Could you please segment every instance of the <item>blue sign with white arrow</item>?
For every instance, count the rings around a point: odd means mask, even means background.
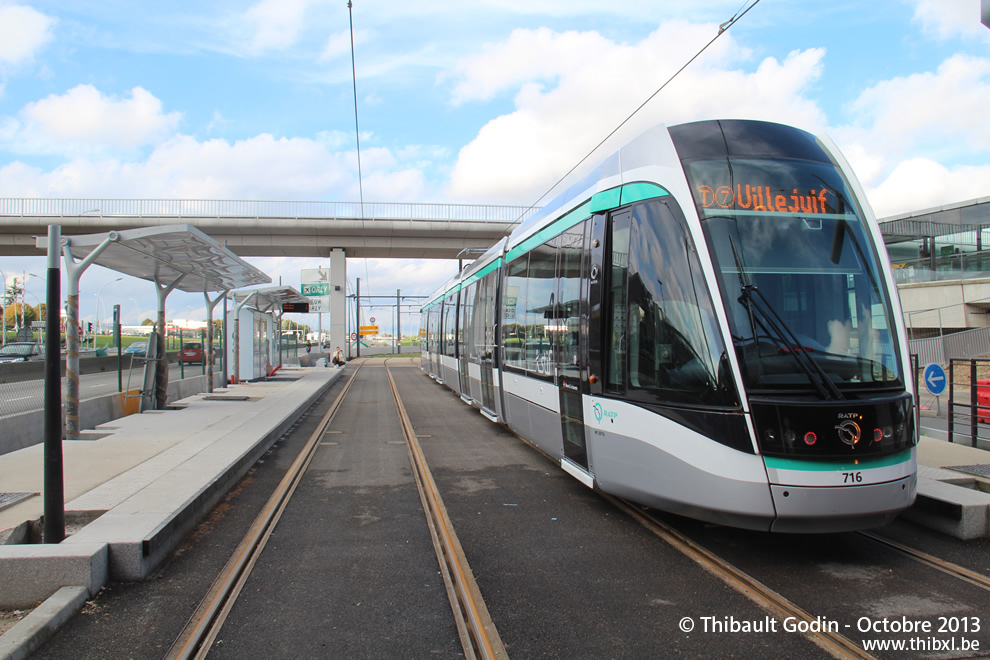
[[[926,366],[923,376],[926,387],[931,394],[937,396],[944,392],[947,382],[945,371],[940,365],[932,363]]]

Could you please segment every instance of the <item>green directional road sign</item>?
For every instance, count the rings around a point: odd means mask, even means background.
[[[301,288],[302,289],[301,293],[305,296],[330,296],[330,284],[327,282],[319,282],[317,283],[302,283]]]

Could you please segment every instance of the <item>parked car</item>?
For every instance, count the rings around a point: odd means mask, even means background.
[[[201,342],[190,342],[184,343],[178,357],[180,363],[204,363],[205,357],[204,358],[205,348]]]
[[[30,342],[11,342],[0,348],[0,362],[13,362],[41,360],[45,359],[44,347],[42,344]]]
[[[124,349],[122,353],[124,355],[133,355],[139,357],[147,356],[148,341],[144,341],[142,342],[134,342]]]

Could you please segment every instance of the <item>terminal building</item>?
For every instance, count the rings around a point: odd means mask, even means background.
[[[966,358],[990,354],[990,196],[880,219],[879,223],[898,286],[913,353],[918,353],[922,362],[945,362],[949,357]]]

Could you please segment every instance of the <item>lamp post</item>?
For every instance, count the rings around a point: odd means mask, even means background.
[[[24,308],[26,304],[27,284],[29,276],[42,277],[33,273],[22,271],[23,276],[22,289],[21,293],[22,295],[20,315],[20,330],[26,327],[24,315]]]
[[[97,334],[101,333],[102,329],[102,325],[100,313],[100,308],[101,296],[102,292],[105,288],[111,284],[122,280],[124,277],[119,277],[104,284],[100,289],[97,295]]]

